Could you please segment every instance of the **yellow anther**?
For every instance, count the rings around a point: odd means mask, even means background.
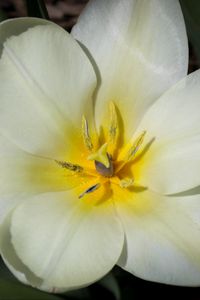
[[[144,131],[138,138],[131,147],[128,151],[124,160],[127,162],[131,160],[132,158],[133,160],[133,158],[140,148],[143,142],[144,138],[146,134],[146,131]]]
[[[108,147],[107,143],[104,144],[97,150],[98,151],[88,156],[88,160],[92,160],[102,163],[107,168],[109,168],[110,164],[110,163],[107,151],[107,145]]]
[[[115,172],[116,173],[118,173],[128,162],[132,160],[140,148],[143,142],[146,132],[145,130],[130,147],[127,145],[121,154],[119,160],[122,162],[116,167]]]
[[[83,167],[79,166],[80,165],[70,163],[68,162],[55,160],[56,163],[63,168],[65,168],[71,171],[76,172],[78,173],[83,171],[84,170]]]
[[[118,121],[117,114],[115,106],[113,102],[110,102],[109,106],[110,112],[110,117],[109,134],[109,144],[113,149],[115,146],[117,141],[118,135]]]
[[[89,134],[88,123],[85,117],[83,115],[82,120],[82,132],[85,145],[87,149],[91,152],[92,152],[94,147],[93,148],[93,144],[91,138]]]
[[[133,186],[134,182],[135,181],[131,178],[127,178],[120,180],[120,184],[119,182],[120,187],[125,188],[129,188],[127,187]]]

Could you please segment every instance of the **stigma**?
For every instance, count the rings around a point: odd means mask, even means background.
[[[107,151],[108,144],[106,143],[105,143],[95,152],[88,156],[88,160],[90,160],[94,161],[96,172],[105,177],[112,177],[114,173],[114,169],[112,157]]]

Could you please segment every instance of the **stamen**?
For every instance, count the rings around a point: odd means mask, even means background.
[[[143,142],[144,138],[145,134],[146,136],[146,131],[144,131],[139,137],[133,145],[129,150],[125,158],[126,163],[127,162],[133,159],[133,158],[140,148]]]
[[[83,171],[84,170],[83,167],[82,167],[78,165],[67,162],[66,162],[55,160],[57,164],[61,166],[63,168],[65,168],[71,171],[76,172],[78,173]]]
[[[118,120],[115,106],[113,102],[111,100],[110,104],[109,109],[110,107],[110,117],[109,134],[109,143],[108,141],[109,149],[109,153],[112,153],[116,145],[117,140],[118,136]]]
[[[115,171],[115,173],[117,173],[131,160],[132,160],[140,148],[143,142],[144,138],[146,134],[146,131],[144,131],[137,139],[134,143],[129,149],[124,156],[122,153],[122,161],[118,166]]]
[[[98,183],[90,187],[85,191],[81,194],[80,194],[78,198],[80,199],[81,198],[87,194],[91,193],[97,190],[100,186],[100,184]]]
[[[90,138],[89,132],[88,123],[85,117],[83,115],[82,120],[82,132],[85,145],[87,149],[91,152],[92,152],[94,147],[92,141],[91,136]]]

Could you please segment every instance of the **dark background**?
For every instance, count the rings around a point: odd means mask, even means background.
[[[44,300],[79,299],[89,300],[90,299],[99,300],[104,298],[109,299],[135,300],[144,298],[157,299],[167,298],[178,299],[200,300],[200,288],[194,288],[170,286],[162,284],[148,282],[135,277],[117,267],[114,268],[110,274],[100,281],[84,289],[63,294],[54,295],[41,292],[21,284],[13,277],[4,265],[0,260],[0,300]],[[190,49],[189,72],[194,71],[200,67],[200,0],[180,0],[186,24],[189,40]],[[50,19],[69,31],[76,21],[78,16],[88,1],[89,0],[46,0],[45,2]],[[0,0],[0,20],[17,17],[26,16],[28,14],[25,1],[21,0]],[[31,1],[36,3],[36,0]]]

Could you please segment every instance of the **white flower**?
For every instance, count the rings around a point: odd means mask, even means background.
[[[199,133],[200,111],[200,71],[196,72],[185,78],[188,64],[188,49],[184,23],[179,3],[175,0],[114,0],[91,0],[70,35],[53,23],[38,19],[26,18],[5,21],[0,26],[0,39],[2,54],[0,62],[0,181],[1,232],[0,245],[3,259],[16,277],[23,282],[48,291],[57,292],[86,286],[104,276],[116,264],[141,278],[170,284],[194,286],[200,284],[200,196],[193,191],[182,193],[198,186],[200,182],[200,138]],[[79,45],[73,37],[81,41]]]

